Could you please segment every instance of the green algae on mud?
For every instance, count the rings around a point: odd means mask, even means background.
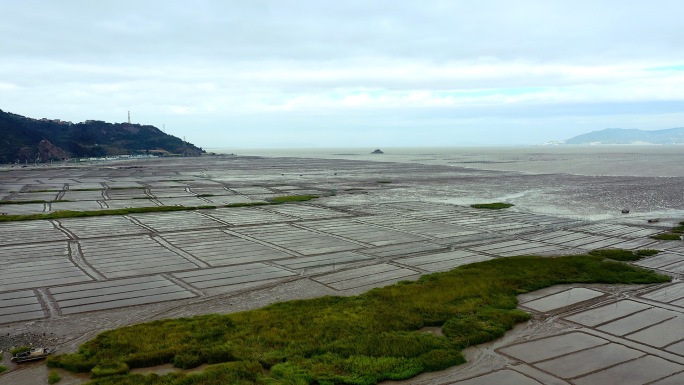
[[[514,206],[513,204],[500,202],[497,202],[493,203],[488,203],[474,204],[470,205],[470,207],[478,209],[484,209],[497,210],[509,208]]]
[[[206,315],[188,318],[155,321],[104,332],[80,346],[77,353],[49,357],[48,365],[78,372],[91,372],[96,366],[147,367],[169,363],[185,368],[209,364],[204,371],[190,374],[180,373],[157,375],[128,374],[94,379],[92,385],[120,384],[265,384],[374,384],[384,380],[403,380],[424,372],[440,370],[465,362],[461,349],[498,338],[517,323],[528,319],[530,315],[518,309],[516,295],[557,284],[578,283],[666,283],[670,278],[641,268],[591,255],[552,258],[524,256],[498,259],[462,266],[448,272],[427,275],[414,282],[403,282],[350,297],[328,296],[314,299],[283,302],[255,310],[223,315]],[[443,336],[419,332],[425,326],[442,327]]]
[[[5,215],[0,216],[0,222],[26,221],[30,220],[53,219],[84,217],[93,217],[115,215],[122,215],[140,213],[160,212],[183,211],[189,211],[209,209],[224,208],[243,207],[302,202],[311,200],[320,197],[316,195],[295,195],[293,196],[283,196],[271,198],[268,202],[255,202],[235,203],[215,206],[213,205],[191,206],[159,206],[96,210],[88,211],[82,211],[62,210],[49,213],[29,214]],[[138,199],[150,199],[147,197],[142,197]],[[57,201],[61,203],[67,201]]]

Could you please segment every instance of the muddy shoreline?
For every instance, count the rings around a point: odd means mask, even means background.
[[[451,217],[449,206],[467,207],[471,203],[502,201],[516,204],[510,211],[519,218],[526,215],[558,219],[558,224],[541,226],[532,219],[530,226],[538,226],[541,233],[595,223],[660,230],[672,225],[684,216],[681,193],[684,189],[684,177],[603,177],[560,174],[523,174],[514,172],[456,168],[452,166],[320,159],[219,157],[203,159],[150,160],[146,162],[62,168],[14,169],[0,173],[0,194],[9,199],[16,199],[39,184],[69,185],[71,190],[80,184],[140,184],[154,201],[164,204],[166,195],[194,200],[203,188],[225,189],[232,199],[237,196],[255,200],[271,195],[283,195],[315,191],[333,193],[307,206],[314,210],[330,209],[315,215],[297,211],[268,211],[269,215],[288,215],[294,217],[280,222],[299,230],[301,225],[313,230],[319,221],[338,220],[386,230],[393,222],[372,222],[387,215],[446,226]],[[0,350],[19,344],[54,345],[62,352],[72,352],[82,343],[104,330],[157,319],[242,311],[258,308],[274,302],[330,295],[352,295],[365,291],[374,284],[346,289],[327,285],[318,277],[335,268],[322,266],[315,269],[289,271],[294,273],[286,279],[260,283],[238,290],[223,293],[219,290],[200,289],[202,296],[174,301],[68,314],[55,310],[46,317],[27,321],[0,324]],[[439,373],[429,373],[401,383],[414,384],[444,383],[470,377],[515,365],[516,361],[493,352],[498,348],[515,342],[557,334],[578,327],[554,315],[536,314],[532,320],[517,327],[500,340],[466,350],[468,363]],[[10,371],[0,375],[0,383],[25,384],[46,382],[48,370],[41,362],[17,367],[9,363]],[[446,249],[470,248],[479,243],[463,238],[431,237],[424,240]],[[479,230],[502,240],[522,239],[526,241],[536,233],[532,230],[521,235],[509,228],[498,230],[492,226]],[[376,258],[373,263],[382,263],[383,259],[371,253],[383,243],[373,244],[363,237],[344,241],[364,245],[359,253]],[[321,254],[297,249],[264,238],[256,240],[291,253],[294,257]],[[257,224],[230,224],[226,230],[235,238],[247,233],[242,230],[271,225],[267,220]],[[629,296],[640,287],[597,287],[614,298]],[[61,384],[80,384],[85,378],[63,373]],[[154,236],[168,237],[175,230],[157,230],[155,222],[149,222]],[[345,238],[332,233],[321,245],[327,247]],[[564,253],[579,253],[583,249],[559,246]],[[671,247],[669,243],[652,242],[649,247]],[[647,218],[662,218],[657,224],[646,224]],[[630,206],[630,215],[624,215],[618,210]],[[392,227],[393,231],[404,231],[410,235],[412,230]],[[461,227],[472,226],[465,222],[452,222]],[[84,237],[69,241],[83,243]],[[358,263],[341,269],[364,265]],[[429,234],[411,233],[415,237]]]

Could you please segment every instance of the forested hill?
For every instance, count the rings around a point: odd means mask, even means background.
[[[623,129],[613,128],[596,131],[574,137],[565,141],[565,144],[660,144],[684,144],[684,127],[676,128],[656,130]]]
[[[174,136],[166,134],[154,126],[123,123],[110,123],[94,120],[78,123],[65,122],[60,120],[34,119],[0,110],[0,163],[46,161],[57,159],[85,157],[99,157],[113,155],[124,155],[147,154],[199,156],[203,150]]]

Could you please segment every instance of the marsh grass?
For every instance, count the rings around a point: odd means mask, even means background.
[[[638,256],[645,257],[656,255],[656,254],[660,253],[660,250],[650,249],[640,249],[633,252]]]
[[[684,221],[678,223],[678,225],[669,230],[669,232],[658,234],[650,237],[653,239],[662,240],[682,240],[681,236],[684,235]]]
[[[57,201],[37,200],[16,201],[2,200],[0,200],[0,205],[13,205],[34,204],[41,204],[59,202],[67,202],[65,201]]]
[[[95,379],[105,377],[118,376],[128,374],[130,370],[128,364],[118,361],[110,361],[106,362],[103,362],[92,368],[91,373],[91,378]]]
[[[235,203],[227,204],[219,207],[233,208],[236,207],[245,207],[260,206],[269,205],[272,203],[264,202],[245,202],[241,203]]]
[[[681,234],[677,233],[673,233],[669,232],[670,233],[664,233],[651,236],[652,239],[661,240],[681,240]]]
[[[465,362],[461,349],[498,338],[517,323],[528,319],[530,315],[517,309],[517,295],[557,284],[578,283],[654,283],[670,281],[669,277],[594,255],[582,255],[552,258],[523,256],[498,259],[462,266],[448,272],[427,275],[414,282],[403,282],[350,297],[328,296],[314,299],[283,302],[255,310],[224,315],[206,315],[188,318],[155,321],[104,332],[80,346],[76,353],[50,357],[47,365],[79,372],[88,372],[108,362],[123,362],[131,368],[146,367],[168,363],[187,368],[211,363],[204,371],[191,374],[176,373],[165,375],[129,375],[108,377],[92,381],[97,385],[120,384],[136,385],[227,384],[375,384],[380,381],[408,379],[422,372],[440,370]],[[444,336],[418,332],[425,326],[441,326]]]
[[[488,203],[474,204],[470,205],[470,207],[478,209],[485,209],[496,210],[509,208],[514,206],[513,204],[500,202],[497,202],[493,203]]]
[[[5,372],[8,368],[6,366],[2,365],[0,365],[0,373],[1,373]]]
[[[14,356],[14,355],[25,352],[29,351],[32,349],[28,346],[19,346],[21,347],[17,347],[10,350],[10,355]]]
[[[57,372],[53,371],[50,371],[48,375],[48,384],[53,384],[57,383],[61,381],[61,377]]]
[[[646,249],[633,251],[621,249],[598,249],[590,252],[589,254],[606,258],[618,261],[635,261],[647,256],[651,256],[659,253],[659,250]]]
[[[669,230],[669,232],[658,234],[650,237],[659,240],[682,240],[681,236],[684,235],[684,221],[678,223],[678,225]]]
[[[311,200],[320,197],[316,195],[294,195],[292,196],[280,196],[268,199],[268,202],[275,204],[287,203],[296,202],[302,202]]]
[[[117,209],[86,211],[79,211],[65,210],[42,214],[10,215],[0,216],[0,222],[20,221],[46,219],[76,218],[77,217],[92,217],[112,215],[123,215],[135,213],[162,212],[195,210],[216,208],[216,206],[195,206],[191,207],[177,206],[154,206],[152,207],[126,208]]]
[[[674,227],[671,231],[677,233],[684,233],[684,221],[680,222],[679,222],[678,226]]]
[[[42,214],[28,214],[6,215],[0,216],[0,222],[24,221],[31,220],[72,218],[81,217],[92,217],[114,215],[122,215],[138,213],[181,211],[188,211],[221,208],[244,207],[302,202],[318,198],[316,195],[296,195],[294,196],[281,196],[272,198],[267,202],[256,202],[236,203],[216,206],[212,205],[192,206],[157,206],[130,208],[84,211],[63,210]],[[69,202],[67,201],[54,201],[57,202]],[[141,197],[140,199],[150,199]]]

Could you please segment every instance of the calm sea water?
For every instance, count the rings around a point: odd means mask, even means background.
[[[491,170],[512,171],[535,174],[554,173],[563,173],[579,175],[654,176],[675,177],[684,176],[684,146],[663,146],[611,145],[609,146],[522,146],[500,147],[432,147],[382,148],[383,154],[371,154],[374,148],[317,148],[295,149],[240,149],[228,148],[208,149],[209,152],[271,157],[292,157],[338,159],[443,165]]]

